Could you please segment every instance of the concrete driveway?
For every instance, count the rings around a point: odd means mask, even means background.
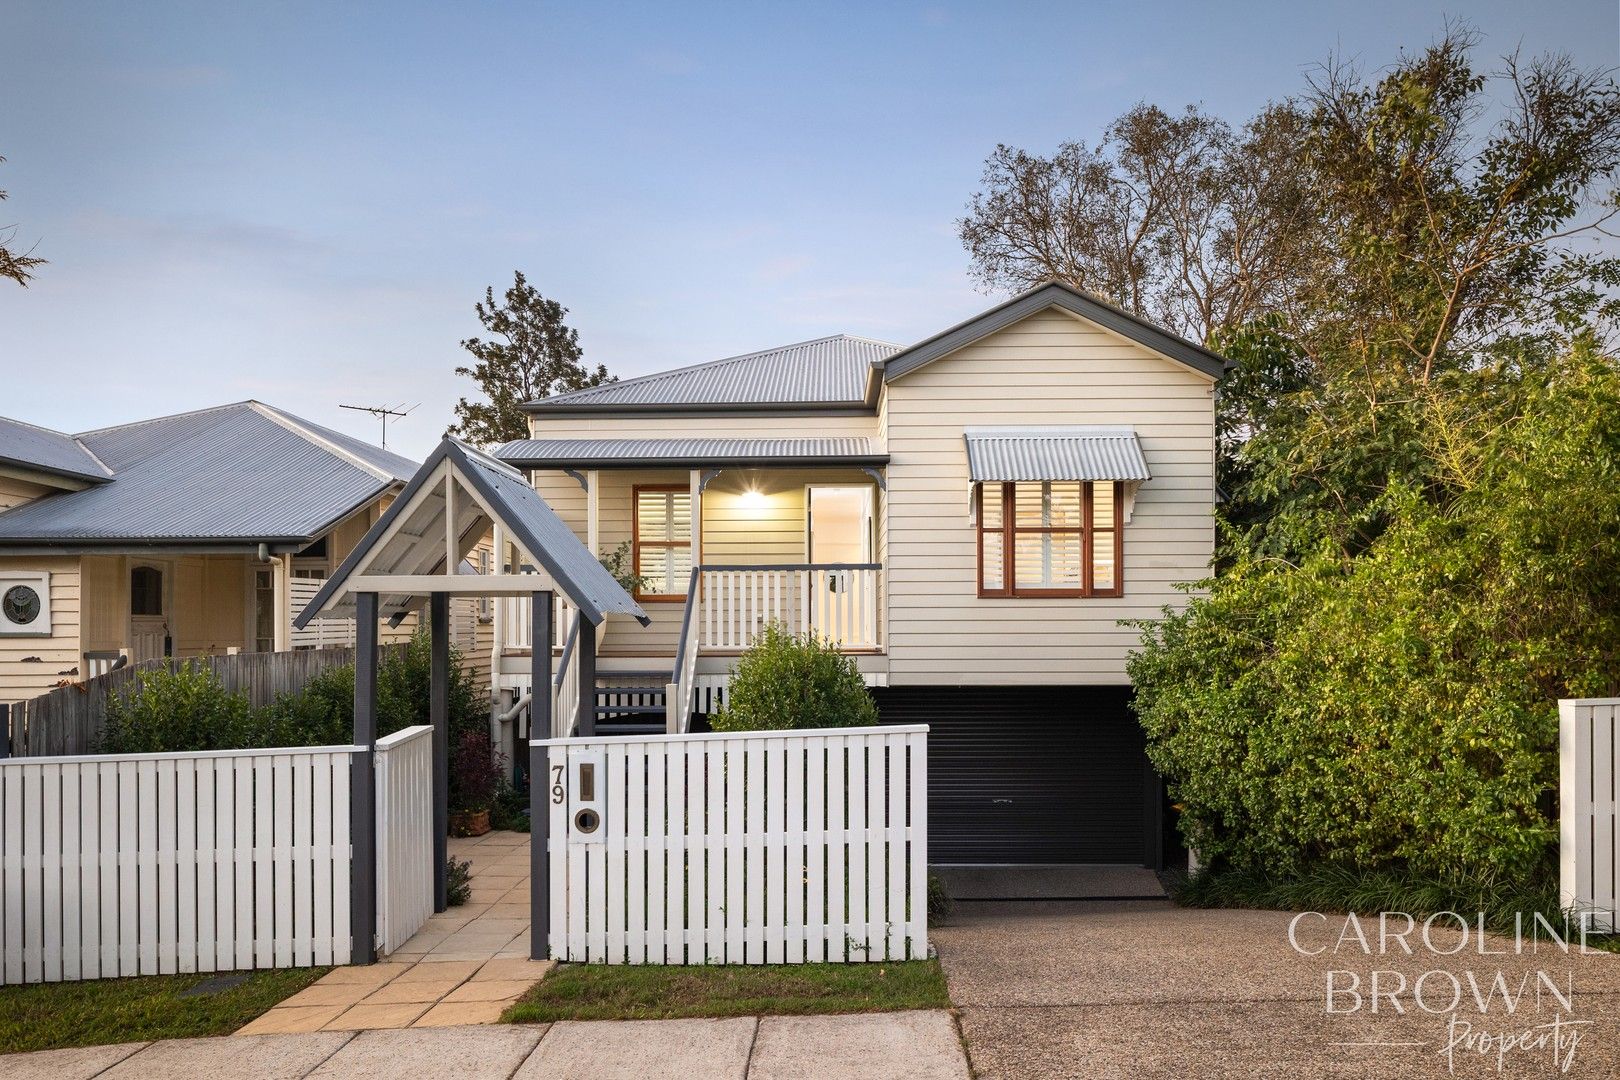
[[[1367,949],[1341,916],[1302,919],[1295,934],[1301,949],[1325,951],[1304,956],[1289,944],[1290,914],[1258,911],[1198,911],[1152,902],[961,903],[950,924],[933,930],[977,1076],[988,1078],[1192,1076],[1211,1077],[1620,1076],[1620,956],[1586,956],[1527,938],[1516,956],[1512,938],[1464,936],[1455,923],[1435,923],[1425,946],[1421,926],[1401,939],[1404,922],[1391,917],[1380,949],[1378,915],[1357,924]],[[1376,970],[1382,995],[1374,1013],[1367,992]],[[1335,1010],[1328,1014],[1328,978],[1337,970]],[[1572,998],[1566,1010],[1550,986]],[[1499,987],[1515,996],[1511,1012]]]

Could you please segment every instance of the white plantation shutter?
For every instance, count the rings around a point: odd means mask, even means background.
[[[637,488],[635,493],[636,511],[636,573],[645,579],[640,595],[678,597],[685,595],[692,567],[692,505],[690,489]]]

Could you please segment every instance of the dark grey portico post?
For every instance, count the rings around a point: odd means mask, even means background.
[[[377,724],[378,594],[357,592],[353,740],[358,748],[351,756],[350,805],[351,849],[351,924],[353,936],[351,964],[362,965],[375,963],[376,876],[375,789],[374,756]]]
[[[432,785],[433,789],[433,851],[434,911],[447,911],[447,866],[449,719],[449,668],[450,664],[449,595],[441,591],[430,594],[430,641],[431,663],[430,688],[433,755]]]
[[[595,736],[597,695],[596,678],[597,628],[581,611],[577,616],[578,632],[576,642],[576,657],[578,665],[578,682],[579,706],[577,715],[578,735],[582,737],[591,737]]]
[[[531,826],[531,959],[542,960],[549,956],[549,915],[550,865],[548,856],[549,812],[551,784],[547,747],[534,745],[534,740],[551,738],[552,732],[552,670],[553,592],[544,591],[533,594],[531,638],[531,695],[529,717],[529,774]]]

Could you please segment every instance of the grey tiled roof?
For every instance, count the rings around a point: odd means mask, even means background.
[[[888,458],[877,441],[862,437],[829,437],[825,438],[673,438],[629,439],[528,439],[508,443],[495,450],[495,456],[515,466],[526,468],[549,468],[670,464],[688,466],[705,465],[802,464],[850,462],[879,465]]]
[[[0,545],[43,543],[295,541],[309,539],[412,474],[416,466],[407,459],[252,401],[84,433],[77,439],[113,470],[110,481],[81,490],[49,495],[0,514]]]
[[[873,366],[900,350],[898,345],[847,335],[835,335],[630,379],[530,402],[529,407],[557,411],[579,406],[601,407],[712,404],[863,404]]]
[[[113,473],[80,442],[71,435],[0,416],[0,461],[24,468],[94,482],[106,481]]]
[[[1134,430],[1127,427],[1030,427],[966,428],[965,437],[971,480],[978,481],[1091,480],[1148,480],[1150,473]]]

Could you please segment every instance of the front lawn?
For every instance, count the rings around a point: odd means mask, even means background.
[[[25,985],[0,988],[0,1054],[147,1040],[227,1035],[324,975],[330,968],[320,967],[233,973],[172,975]],[[240,978],[240,984],[212,992],[185,993],[215,978],[233,982]]]
[[[862,1012],[951,1007],[944,977],[937,959],[891,963],[740,966],[560,965],[508,1009],[501,1019],[510,1023],[568,1020],[647,1019]]]

